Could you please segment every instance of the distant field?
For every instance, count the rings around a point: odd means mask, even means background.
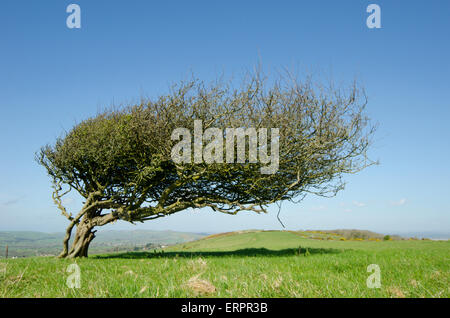
[[[115,252],[123,252],[127,251],[151,249],[163,245],[170,245],[195,240],[205,236],[206,234],[189,233],[172,231],[153,231],[149,230],[119,231],[110,230],[96,232],[96,237],[90,247],[90,254],[97,254]],[[5,249],[8,244],[9,257],[22,257],[39,256],[58,255],[62,248],[64,233],[48,233],[25,231],[0,231],[0,258],[5,258]]]
[[[450,259],[450,241],[438,241],[404,240],[398,241],[352,241],[336,239],[327,239],[326,233],[322,239],[313,239],[305,237],[304,233],[271,231],[217,234],[203,239],[166,248],[162,251],[99,255],[87,259],[71,260],[62,260],[46,257],[0,260],[0,297],[221,297],[449,297]],[[75,262],[79,265],[81,272],[81,289],[71,289],[66,286],[66,279],[71,274],[66,272],[67,266]],[[370,289],[365,285],[370,273],[366,272],[369,264],[378,264],[381,270],[381,288]]]

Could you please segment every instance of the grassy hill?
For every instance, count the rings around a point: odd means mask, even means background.
[[[210,297],[449,297],[450,260],[450,241],[401,240],[397,241],[372,241],[329,239],[313,239],[304,236],[303,232],[273,231],[243,231],[214,235],[195,241],[168,247],[159,251],[97,255],[88,259],[69,260],[41,257],[7,260],[0,260],[0,297],[189,297],[193,296]],[[65,282],[70,274],[66,272],[67,266],[76,262],[81,269],[81,289],[69,289]],[[366,271],[369,264],[377,264],[381,271],[381,288],[367,288],[366,281],[371,273]]]

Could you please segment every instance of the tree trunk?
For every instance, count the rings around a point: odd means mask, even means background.
[[[94,226],[91,226],[87,223],[79,223],[77,227],[75,235],[74,240],[69,251],[68,251],[67,255],[63,256],[64,257],[72,258],[79,257],[88,257],[88,250],[90,242],[95,238],[95,231],[93,231]]]
[[[102,226],[117,220],[118,216],[112,213],[100,215],[100,211],[93,211],[96,213],[86,213],[86,210],[82,210],[77,216],[71,220],[71,222],[66,230],[66,234],[63,240],[63,249],[58,258],[64,258],[87,257],[90,243],[95,237],[95,231],[92,230],[97,226]],[[68,246],[72,231],[76,224],[76,231],[74,239],[70,247]]]

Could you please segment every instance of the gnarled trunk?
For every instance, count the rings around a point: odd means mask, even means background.
[[[74,217],[66,230],[66,236],[63,241],[63,251],[59,254],[58,258],[64,258],[87,257],[90,243],[95,237],[94,227],[104,225],[115,221],[119,218],[111,213],[103,215],[99,215],[99,211],[95,214],[89,214],[82,211],[75,219]],[[69,242],[72,231],[76,224],[76,230],[74,239],[69,249]]]
[[[82,224],[80,223],[77,227],[75,235],[74,240],[68,252],[67,256],[68,258],[83,257],[88,257],[88,251],[90,243],[95,237],[95,231],[93,231],[93,227],[86,224]]]
[[[95,238],[95,231],[93,231],[94,226],[92,226],[88,220],[84,220],[76,226],[76,231],[74,239],[69,249],[68,245],[72,230],[74,226],[74,222],[70,224],[66,231],[66,235],[63,241],[63,251],[59,254],[58,258],[63,258],[88,257],[88,250],[90,242]]]

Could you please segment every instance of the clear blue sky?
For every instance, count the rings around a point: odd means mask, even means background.
[[[43,145],[50,142],[77,122],[95,114],[99,108],[134,100],[142,95],[156,96],[167,91],[169,83],[185,78],[191,71],[206,81],[222,71],[227,75],[239,74],[259,61],[268,69],[287,66],[330,74],[337,81],[348,82],[356,76],[362,81],[369,97],[368,113],[380,124],[371,155],[382,163],[354,176],[347,176],[347,188],[332,199],[309,197],[300,204],[283,204],[281,218],[289,229],[361,228],[384,232],[431,231],[450,232],[450,168],[449,164],[450,66],[450,1],[442,1],[139,1],[57,0],[33,1],[9,0],[0,3],[0,230],[64,231],[66,221],[52,204],[50,182],[43,168],[34,163],[34,153]],[[138,226],[115,224],[109,229],[164,229],[213,232],[252,228],[277,229],[281,227],[276,218],[275,206],[267,216],[246,213],[236,216],[224,215],[207,210],[185,212]],[[81,6],[82,29],[67,29],[66,24],[66,8],[71,2]],[[367,17],[366,8],[371,3],[380,4],[382,29],[367,29],[365,22]],[[80,200],[74,196],[66,201],[69,209],[77,209]]]

